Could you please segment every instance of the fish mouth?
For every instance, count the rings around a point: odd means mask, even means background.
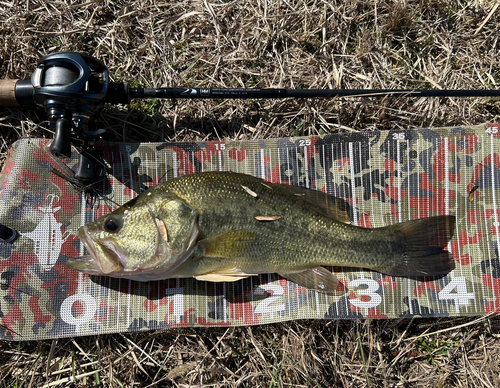
[[[126,253],[111,241],[102,241],[102,243],[93,239],[85,225],[78,230],[77,234],[88,253],[90,254],[74,258],[70,258],[68,261],[68,267],[90,274],[101,274],[106,275],[124,268],[122,262],[126,260]]]
[[[77,234],[83,244],[85,248],[90,254],[90,255],[94,260],[98,260],[98,255],[94,244],[89,234],[86,226],[82,226],[78,231]]]

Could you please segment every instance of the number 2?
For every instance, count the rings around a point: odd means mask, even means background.
[[[256,294],[262,294],[272,291],[272,295],[266,298],[259,303],[255,308],[255,314],[271,313],[285,311],[285,305],[283,304],[272,305],[273,301],[274,302],[284,295],[284,291],[282,286],[274,284],[266,284],[264,285],[260,285],[255,291]]]

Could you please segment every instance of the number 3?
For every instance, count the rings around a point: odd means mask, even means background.
[[[350,303],[357,307],[362,308],[373,308],[379,305],[382,301],[382,297],[377,292],[380,286],[378,282],[372,279],[355,279],[348,283],[348,288],[355,288],[363,285],[368,287],[359,289],[357,291],[359,298],[353,299],[350,299]],[[368,301],[363,301],[360,299],[361,296],[367,296],[371,299]]]

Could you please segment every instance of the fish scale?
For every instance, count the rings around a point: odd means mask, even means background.
[[[199,176],[189,176],[192,180],[192,185],[184,185],[182,180],[164,188],[175,193],[192,206],[200,210],[199,224],[201,229],[207,235],[220,233],[219,224],[211,221],[218,216],[222,203],[226,212],[231,214],[225,218],[225,230],[251,230],[257,232],[259,236],[253,250],[245,253],[253,260],[264,260],[275,264],[277,269],[281,269],[289,263],[300,266],[314,258],[320,260],[330,253],[336,244],[331,238],[332,228],[336,228],[335,222],[320,215],[312,208],[302,208],[300,199],[289,195],[282,191],[277,193],[265,186],[259,181],[251,182],[238,174],[223,174],[227,182],[219,189],[212,181],[216,176],[208,174],[198,180]],[[254,218],[259,215],[278,215],[282,218],[274,222],[259,222]],[[253,198],[240,187],[246,184],[257,193],[258,198]],[[287,258],[285,263],[282,256],[288,252],[299,256]],[[332,233],[338,236],[337,232]],[[268,253],[263,254],[263,250]]]
[[[114,268],[104,275],[141,280],[187,277],[215,281],[233,281],[256,274],[275,272],[306,287],[328,292],[334,291],[338,283],[336,277],[322,266],[343,266],[365,268],[396,276],[441,275],[454,269],[454,260],[445,249],[453,233],[455,220],[454,216],[440,216],[372,229],[351,225],[348,221],[348,205],[345,201],[313,190],[268,182],[248,175],[226,172],[205,172],[180,177],[145,192],[130,203],[97,221],[84,227],[80,235],[93,255],[82,267],[83,260],[70,260],[70,266],[88,272]],[[141,241],[150,241],[152,245],[156,244],[156,255],[146,259],[140,249]],[[119,220],[123,219],[116,231],[106,231],[102,228],[110,219]],[[125,209],[132,213],[142,222],[133,222],[134,217],[123,217]],[[119,269],[101,263],[121,262],[124,267]],[[99,248],[104,243],[107,249]]]
[[[252,258],[275,262],[281,269],[289,264],[310,266],[312,259],[319,265],[346,265],[380,266],[387,256],[380,258],[383,249],[372,250],[375,238],[379,248],[385,242],[378,236],[372,234],[369,229],[359,228],[332,220],[322,215],[310,204],[304,204],[301,198],[287,193],[286,187],[269,189],[259,179],[230,173],[217,173],[202,175],[191,175],[163,188],[174,192],[192,206],[200,210],[200,228],[207,234],[220,234],[210,219],[219,212],[222,202],[232,215],[226,219],[226,230],[252,230],[259,233],[258,245],[267,251],[266,257],[260,257],[252,252],[247,252]],[[266,214],[281,215],[281,219],[274,222],[258,222],[254,216]],[[241,189],[244,184],[257,193],[258,198],[254,198]],[[214,180],[224,178],[224,184],[220,189],[214,184]],[[297,257],[282,257],[287,252],[297,254]],[[368,244],[372,247],[368,250],[362,247]],[[217,197],[217,201],[206,200]],[[184,185],[189,180],[190,184]],[[335,263],[331,262],[334,257]]]

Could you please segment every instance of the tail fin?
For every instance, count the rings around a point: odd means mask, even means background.
[[[438,216],[410,221],[388,227],[394,233],[395,239],[395,247],[394,251],[400,253],[397,255],[393,267],[384,272],[390,275],[397,276],[433,276],[446,274],[455,268],[455,261],[449,251],[445,250],[454,233],[456,219],[455,216]]]

